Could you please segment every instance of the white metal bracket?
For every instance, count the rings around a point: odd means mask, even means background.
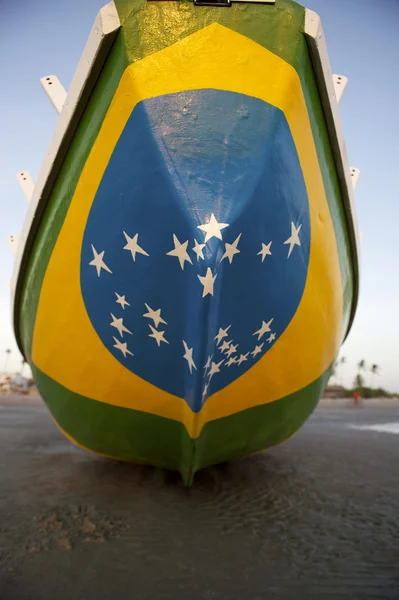
[[[56,110],[59,115],[66,100],[67,93],[57,76],[53,75],[48,75],[48,76],[41,78],[40,82],[45,92],[49,98]]]
[[[350,167],[350,171],[353,188],[354,189],[355,189],[360,175],[360,169],[358,168]]]
[[[14,256],[15,256],[17,249],[18,240],[18,236],[16,235],[9,235],[8,237],[8,241],[12,252]]]
[[[19,182],[23,192],[28,202],[29,202],[32,196],[34,188],[34,182],[29,172],[27,171],[21,171],[16,174],[18,182]]]
[[[342,75],[334,74],[333,75],[333,79],[334,89],[337,101],[339,103],[343,93],[345,89],[348,82],[348,78]]]

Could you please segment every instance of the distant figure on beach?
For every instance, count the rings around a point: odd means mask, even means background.
[[[354,402],[354,406],[357,407],[359,406],[360,400],[360,394],[356,391],[354,391],[353,396]]]

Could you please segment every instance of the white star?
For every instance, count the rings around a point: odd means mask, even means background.
[[[271,333],[271,334],[267,340],[270,343],[276,339],[276,335],[275,333]]]
[[[161,309],[155,310],[151,309],[149,305],[145,303],[145,306],[148,312],[142,315],[145,317],[151,319],[153,319],[155,327],[157,328],[159,324],[159,323],[168,324],[165,320],[161,318],[160,313],[161,313]]]
[[[228,337],[228,333],[227,333],[231,327],[231,325],[230,325],[225,329],[219,328],[219,331],[217,335],[214,339],[217,340],[217,344],[218,346],[224,337]]]
[[[199,244],[196,239],[194,239],[195,245],[192,249],[196,254],[197,256],[197,260],[198,262],[199,258],[204,259],[203,250],[203,249],[205,246],[205,244]]]
[[[251,354],[255,359],[255,357],[257,354],[262,352],[262,349],[264,344],[263,342],[260,346],[256,345],[254,350],[251,353]]]
[[[163,331],[159,331],[155,329],[150,325],[149,326],[152,332],[152,334],[148,334],[150,338],[151,337],[152,337],[156,340],[158,347],[159,347],[162,341],[163,342],[169,344],[169,342],[163,337],[165,332]]]
[[[124,311],[125,305],[130,306],[130,305],[125,298],[125,295],[121,296],[116,292],[115,293],[115,294],[117,297],[116,303],[119,303]]]
[[[221,240],[222,240],[221,230],[229,226],[229,224],[223,223],[219,223],[212,212],[210,219],[208,223],[203,225],[199,225],[198,228],[205,232],[206,234],[204,242],[208,242],[213,236]]]
[[[236,363],[237,361],[237,357],[230,357],[226,364],[226,366],[230,367],[231,365]]]
[[[191,264],[192,264],[192,260],[188,254],[187,251],[188,240],[182,244],[181,244],[175,234],[173,234],[173,239],[175,247],[172,251],[165,253],[170,256],[174,256],[178,258],[182,271],[184,269],[185,260]]]
[[[208,385],[207,382],[204,386],[202,394],[202,398],[204,399],[208,392]]]
[[[221,361],[216,364],[216,363],[212,361],[211,367],[209,373],[208,372],[209,380],[210,381],[215,373],[220,372],[220,367],[224,361],[223,360]]]
[[[272,254],[270,250],[270,247],[272,243],[273,242],[269,242],[267,245],[262,242],[262,247],[261,251],[256,254],[262,256],[262,263],[263,263],[266,256]]]
[[[119,349],[123,354],[126,359],[126,354],[130,354],[130,355],[134,356],[134,354],[128,350],[126,341],[125,343],[120,342],[117,338],[113,337],[115,343],[113,347]]]
[[[228,258],[231,265],[234,255],[240,253],[240,250],[238,250],[237,246],[239,242],[240,238],[242,234],[239,234],[239,235],[233,243],[234,244],[225,243],[225,252],[223,255],[221,260],[225,259],[223,258]]]
[[[226,354],[227,356],[228,357],[229,357],[237,351],[237,348],[239,344],[233,345],[232,342]]]
[[[138,234],[135,234],[133,238],[130,238],[128,234],[124,231],[123,232],[123,233],[128,243],[125,245],[123,249],[128,250],[131,252],[133,260],[135,261],[136,255],[137,252],[146,256],[150,256],[149,255],[144,249],[139,246],[137,242],[138,238]]]
[[[214,283],[217,277],[217,275],[213,276],[211,270],[208,266],[206,273],[206,275],[204,276],[197,275],[202,285],[204,286],[202,295],[203,299],[206,295],[211,294],[213,297],[214,289]]]
[[[266,324],[263,320],[262,323],[261,328],[257,331],[252,334],[254,335],[258,335],[258,341],[262,338],[264,334],[271,331],[270,326],[273,320],[273,318],[267,323]]]
[[[230,341],[226,341],[220,346],[218,347],[219,351],[224,352],[229,349],[230,345],[232,341],[231,339]]]
[[[295,245],[301,246],[301,243],[299,237],[299,233],[301,229],[302,225],[301,223],[297,229],[292,221],[291,223],[291,236],[283,243],[286,244],[290,244],[290,246],[287,258],[289,258],[293,249]]]
[[[103,269],[112,274],[112,272],[105,263],[104,264],[103,258],[105,251],[103,251],[98,254],[93,245],[91,243],[91,247],[93,252],[94,259],[88,264],[96,267],[98,277],[100,277],[101,269]]]
[[[249,352],[247,352],[244,356],[242,353],[237,361],[238,366],[239,365],[243,362],[249,359],[247,359]]]
[[[211,365],[211,361],[213,357],[213,355],[209,355],[207,361],[207,362],[204,367],[205,370],[209,369]]]
[[[185,351],[185,353],[182,357],[187,360],[190,371],[191,374],[193,372],[192,371],[193,366],[196,371],[197,369],[192,356],[193,350],[193,348],[190,349],[184,340],[182,340]]]
[[[123,325],[123,318],[121,318],[117,319],[112,313],[110,313],[113,320],[110,324],[111,326],[115,327],[118,331],[120,336],[123,337],[123,332],[124,332],[131,334],[133,333]]]

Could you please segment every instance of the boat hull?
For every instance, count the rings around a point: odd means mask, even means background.
[[[277,7],[235,5],[230,9],[197,7],[170,2],[153,2],[129,12],[123,2],[118,7],[122,26],[83,114],[44,211],[24,278],[18,313],[21,344],[49,410],[64,433],[82,447],[113,458],[179,470],[189,484],[198,468],[257,452],[291,438],[315,408],[329,376],[331,366],[346,333],[354,301],[351,247],[335,165],[306,42],[301,32],[304,10],[289,1]]]

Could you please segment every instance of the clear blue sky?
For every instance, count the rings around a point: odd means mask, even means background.
[[[377,363],[382,368],[378,382],[393,391],[399,391],[399,254],[398,246],[399,202],[399,124],[398,109],[399,87],[398,65],[399,57],[399,1],[392,0],[308,0],[307,6],[321,15],[333,71],[348,76],[349,82],[340,105],[350,163],[362,170],[356,193],[360,229],[363,235],[361,261],[362,270],[360,302],[354,326],[341,352],[348,360],[339,377],[347,385],[353,380],[356,362],[363,358],[370,364]],[[15,176],[16,172],[26,168],[36,179],[57,118],[55,111],[40,88],[39,77],[56,73],[67,89],[96,14],[105,2],[99,0],[0,0],[0,53],[2,57],[0,99],[0,264],[0,357],[0,372],[3,368],[5,347],[13,349],[9,365],[14,370],[19,370],[21,359],[14,341],[10,320],[9,288],[13,259],[6,240],[8,233],[20,233],[27,205]]]

